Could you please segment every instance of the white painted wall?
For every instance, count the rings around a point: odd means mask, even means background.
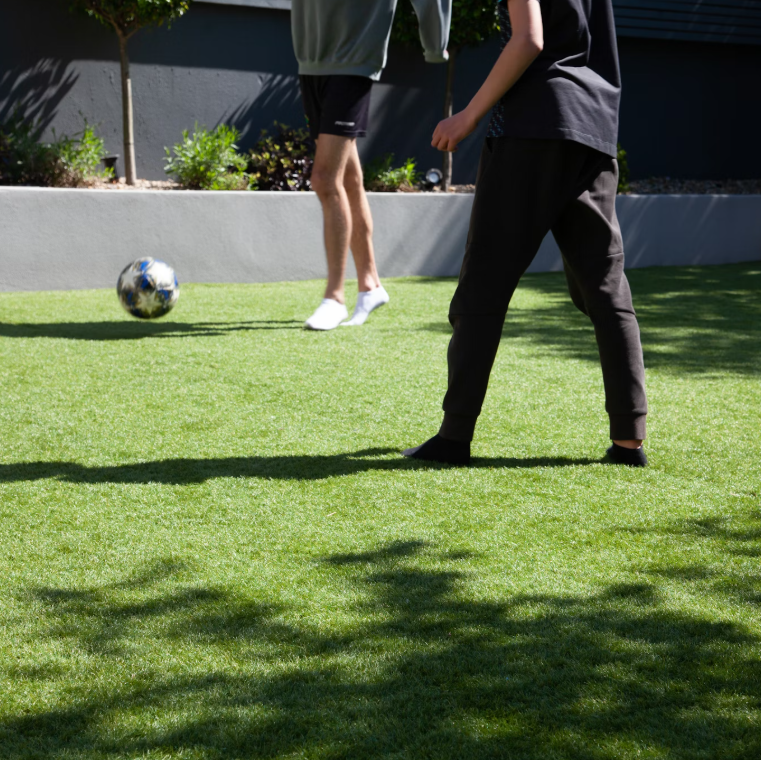
[[[112,287],[123,266],[142,255],[164,259],[176,269],[180,282],[257,282],[318,279],[325,275],[321,212],[314,193],[109,191],[26,188],[0,188],[0,291]],[[731,263],[761,259],[761,195],[757,196],[618,196],[617,203],[629,267]],[[376,253],[381,276],[453,276],[458,273],[466,239],[472,195],[370,193],[370,202],[374,216]],[[554,240],[548,235],[529,271],[557,271],[563,267]]]

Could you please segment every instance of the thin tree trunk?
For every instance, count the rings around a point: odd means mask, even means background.
[[[127,184],[135,186],[136,182],[136,174],[134,140],[134,129],[132,87],[127,49],[127,37],[119,32],[120,59],[121,63],[122,94],[123,128],[125,175]]]
[[[457,50],[450,50],[450,56],[447,65],[447,71],[444,112],[443,116],[445,119],[451,117],[453,112],[453,87],[454,79],[455,61],[457,54]],[[442,190],[447,193],[451,185],[452,178],[453,158],[453,153],[446,151],[443,155],[443,164],[442,169],[443,177]]]

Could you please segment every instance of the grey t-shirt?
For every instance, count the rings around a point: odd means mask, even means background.
[[[518,81],[503,97],[494,108],[488,134],[493,137],[502,136],[573,140],[615,157],[617,153],[618,116],[621,86],[613,11],[611,0],[540,0],[544,30],[544,49]],[[504,45],[509,39],[511,34],[506,0],[497,0]]]
[[[387,49],[397,0],[293,0],[291,14],[292,37],[300,75],[358,75],[378,80],[385,65]],[[452,0],[411,0],[419,22],[420,36],[427,62],[445,62],[450,28]]]

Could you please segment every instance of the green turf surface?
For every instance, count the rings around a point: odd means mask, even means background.
[[[133,760],[272,758],[579,758],[754,758],[761,757],[761,264],[630,272],[643,333],[650,405],[649,469],[637,470],[600,463],[607,441],[600,372],[591,327],[570,305],[561,275],[527,275],[514,300],[468,470],[405,461],[398,452],[436,432],[446,375],[447,311],[453,280],[387,280],[392,300],[362,327],[318,335],[299,328],[321,296],[319,283],[184,287],[179,305],[163,322],[141,324],[123,314],[112,291],[0,295],[0,759]]]

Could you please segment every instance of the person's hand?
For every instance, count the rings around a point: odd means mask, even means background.
[[[473,119],[467,110],[456,113],[451,117],[441,121],[437,126],[434,132],[431,145],[441,151],[455,152],[457,149],[458,144],[475,130],[478,124],[477,120]]]

